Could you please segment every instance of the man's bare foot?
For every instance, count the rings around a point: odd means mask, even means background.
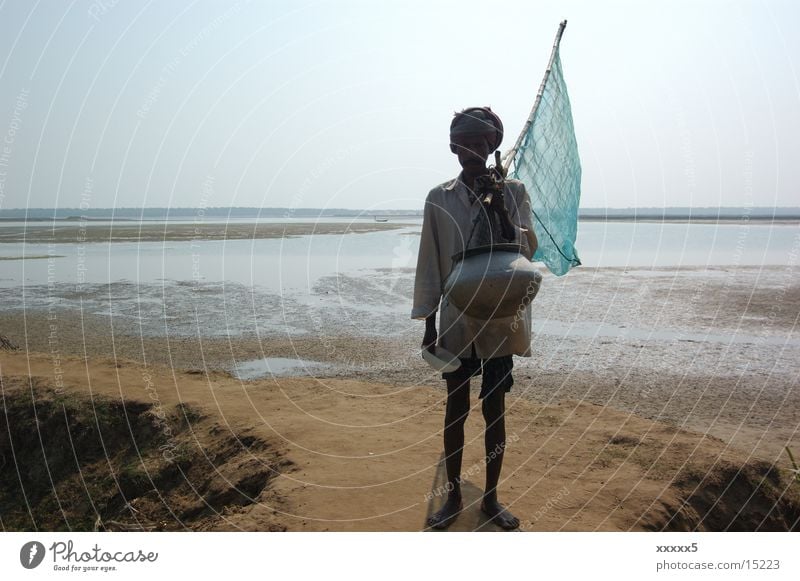
[[[505,530],[512,530],[517,529],[520,525],[520,521],[513,515],[495,499],[489,500],[484,498],[481,504],[481,509],[489,518],[491,522]]]
[[[427,519],[427,525],[432,528],[442,530],[450,526],[455,520],[463,508],[462,498],[458,497],[448,496],[447,500],[442,508]]]

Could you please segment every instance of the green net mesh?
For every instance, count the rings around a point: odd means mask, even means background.
[[[574,246],[577,234],[578,211],[580,196],[581,168],[574,131],[570,103],[560,61],[560,57],[556,48],[550,72],[532,123],[512,161],[513,168],[509,176],[523,182],[530,195],[534,218],[533,222],[539,245],[533,259],[544,262],[550,271],[559,276],[568,272],[570,268],[581,264]]]

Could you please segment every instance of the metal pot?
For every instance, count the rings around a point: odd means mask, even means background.
[[[443,291],[451,303],[468,316],[483,320],[512,316],[527,305],[537,295],[542,279],[542,275],[522,252],[524,247],[518,244],[503,243],[472,248],[452,256],[453,266],[444,284]]]

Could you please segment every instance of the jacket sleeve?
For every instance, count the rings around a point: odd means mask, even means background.
[[[531,261],[538,247],[538,242],[533,225],[533,214],[530,197],[523,183],[521,182],[515,182],[514,193],[515,191],[516,211],[511,219],[512,223],[518,228],[520,235],[520,242],[523,246],[525,250],[525,254]]]
[[[436,206],[430,193],[425,202],[422,227],[414,286],[413,304],[411,316],[412,319],[425,319],[437,310],[441,296],[441,275],[439,263],[439,233],[436,218]]]

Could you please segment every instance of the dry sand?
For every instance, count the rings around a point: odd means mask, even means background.
[[[298,378],[241,383],[221,373],[193,374],[155,365],[145,368],[130,361],[93,358],[66,357],[59,362],[59,376],[53,377],[53,360],[46,354],[3,352],[0,358],[4,401],[28,398],[32,382],[40,400],[58,392],[98,402],[107,397],[140,414],[152,402],[173,414],[177,403],[194,412],[187,420],[194,445],[204,456],[186,450],[182,473],[193,485],[177,496],[182,482],[169,481],[171,494],[161,501],[146,483],[97,521],[99,528],[121,529],[284,530],[422,530],[426,516],[441,503],[440,432],[444,399],[441,391],[426,386],[406,389],[351,380]],[[521,518],[523,530],[625,531],[630,530],[778,530],[798,526],[798,485],[766,462],[755,461],[718,440],[603,407],[574,401],[545,406],[519,398],[510,398],[508,416],[509,445],[500,497]],[[483,478],[482,422],[476,410],[467,425],[467,442],[464,460],[466,511],[451,530],[492,530],[476,509]],[[233,482],[252,491],[252,502],[237,502],[228,492]],[[61,503],[70,504],[69,485],[58,482]],[[241,472],[260,468],[258,484],[246,479]],[[199,500],[213,499],[214,511],[193,508]],[[95,499],[99,511],[108,510],[102,498]]]

